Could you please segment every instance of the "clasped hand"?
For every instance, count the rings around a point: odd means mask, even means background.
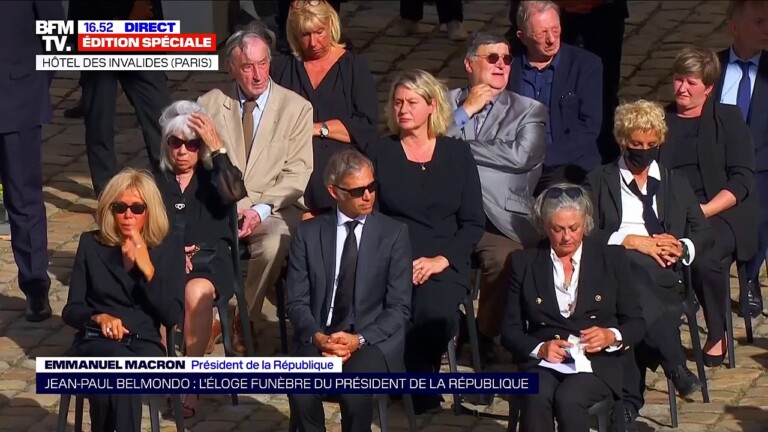
[[[341,357],[344,364],[358,348],[359,350],[359,339],[356,335],[344,332],[337,332],[330,335],[326,335],[322,333],[318,333],[312,338],[315,345],[320,351],[323,356],[328,357]]]
[[[261,218],[259,214],[255,210],[251,209],[244,210],[238,210],[239,217],[243,219],[243,223],[239,230],[238,234],[238,238],[241,239],[250,235],[259,226],[261,222]]]
[[[607,329],[599,327],[591,327],[580,332],[580,343],[583,343],[586,353],[593,353],[598,352],[616,343],[615,333]],[[555,339],[544,343],[540,349],[537,357],[552,363],[562,363],[569,355],[565,348],[573,347],[573,344],[565,340]]]
[[[443,272],[449,265],[449,261],[443,256],[437,256],[432,258],[428,258],[424,257],[414,260],[413,265],[413,279],[412,281],[414,285],[420,285],[424,283],[433,275]]]
[[[628,236],[632,248],[651,257],[662,267],[666,268],[674,265],[683,254],[683,246],[682,242],[673,236],[668,234],[658,234],[651,236]]]

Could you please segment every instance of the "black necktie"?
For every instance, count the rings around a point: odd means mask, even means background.
[[[648,177],[647,182],[647,194],[642,194],[635,180],[632,180],[628,185],[629,189],[640,199],[643,205],[643,217],[644,223],[649,235],[660,234],[665,233],[657,215],[653,209],[654,197],[658,191],[660,183],[659,180],[652,177]]]
[[[749,73],[751,62],[747,61],[737,60],[734,62],[741,68],[742,74],[737,91],[737,105],[742,112],[744,120],[746,121],[748,117],[751,97],[751,79]]]
[[[360,221],[352,220],[344,223],[347,229],[347,236],[343,248],[340,262],[337,287],[333,307],[333,315],[331,324],[328,330],[331,333],[338,331],[346,331],[350,324],[354,301],[355,279],[358,252],[356,235],[354,230]]]

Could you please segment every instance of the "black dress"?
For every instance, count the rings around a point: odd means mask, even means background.
[[[365,151],[368,145],[377,139],[378,115],[378,98],[374,81],[364,57],[347,50],[337,61],[314,89],[302,61],[293,56],[280,56],[273,59],[271,73],[272,78],[276,83],[297,93],[309,101],[313,108],[313,122],[318,123],[334,119],[341,121],[347,129],[351,139],[351,144],[361,151]],[[314,168],[304,195],[305,203],[310,210],[319,211],[329,210],[335,207],[335,202],[328,192],[323,182],[323,173],[330,158],[336,153],[347,148],[351,145],[331,139],[313,136],[313,158]]]
[[[471,255],[484,230],[485,222],[480,181],[475,161],[467,144],[461,140],[445,137],[438,138],[431,161],[423,164],[409,161],[398,137],[390,136],[381,139],[368,150],[376,168],[376,177],[380,185],[377,202],[381,212],[407,225],[414,258],[444,256],[451,265],[441,273],[434,275],[424,284],[414,287],[411,311],[412,326],[406,337],[406,367],[409,372],[423,373],[438,372],[441,358],[449,340],[457,333],[458,306],[469,289]],[[413,402],[429,409],[429,402],[416,397]]]
[[[212,159],[213,167],[209,170],[198,164],[187,188],[182,192],[174,174],[166,171],[156,174],[156,181],[163,197],[173,233],[184,246],[198,245],[202,249],[216,249],[210,269],[193,268],[187,276],[187,281],[196,278],[203,278],[208,280],[215,286],[217,297],[229,298],[233,295],[234,279],[234,269],[230,249],[234,243],[234,235],[232,223],[233,205],[245,189],[239,170],[232,165],[227,156],[219,154]]]

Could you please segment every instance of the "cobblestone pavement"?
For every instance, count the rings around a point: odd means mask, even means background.
[[[0,242],[0,431],[54,431],[59,398],[54,395],[35,395],[34,358],[39,355],[61,355],[70,343],[73,331],[62,324],[60,314],[67,297],[67,285],[79,233],[93,227],[94,201],[84,151],[84,128],[81,121],[65,119],[61,113],[80,97],[75,74],[61,73],[51,87],[55,112],[54,122],[44,127],[44,164],[46,205],[48,209],[50,270],[54,279],[51,296],[54,318],[36,325],[23,320],[24,299],[16,284],[16,270],[8,242]],[[622,61],[623,98],[647,97],[670,100],[670,67],[678,48],[695,43],[715,48],[727,47],[724,20],[725,1],[653,1],[632,1]],[[463,84],[465,76],[462,64],[463,46],[449,42],[438,28],[434,7],[426,6],[425,18],[416,37],[394,38],[386,35],[397,16],[397,2],[352,2],[343,5],[344,33],[367,55],[383,102],[392,71],[415,67],[438,73],[451,87]],[[735,316],[738,368],[714,368],[707,370],[712,401],[704,405],[700,394],[687,401],[678,399],[680,430],[755,431],[768,429],[768,377],[764,371],[768,358],[768,326],[761,317],[755,321],[755,344],[744,345],[743,321]],[[242,396],[240,406],[232,406],[226,396],[203,397],[197,416],[186,423],[192,431],[273,431],[286,429],[289,410],[285,395]],[[132,109],[122,95],[118,104],[115,136],[121,164],[141,167],[146,161],[141,137]],[[463,431],[486,432],[506,430],[506,422],[451,414],[448,401],[442,414],[418,418],[423,431],[459,432]],[[466,26],[471,31],[482,29],[502,33],[507,29],[507,2],[500,1],[474,2],[466,6]],[[644,430],[667,430],[670,420],[665,379],[651,374],[646,406],[642,412]],[[213,86],[228,82],[225,73],[169,73],[174,99],[193,99]],[[261,355],[273,355],[278,340],[273,310],[266,313],[273,320],[260,330]],[[399,402],[389,408],[393,430],[406,430],[405,414]],[[338,405],[325,404],[328,431],[340,431]],[[499,399],[485,411],[506,414],[506,403]],[[163,431],[173,431],[172,421],[163,419]],[[506,368],[501,365],[492,365],[494,371]],[[149,422],[145,418],[144,429],[149,430]]]

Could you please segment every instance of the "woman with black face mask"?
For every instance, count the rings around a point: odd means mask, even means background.
[[[623,369],[624,382],[622,399],[627,430],[636,430],[631,427],[643,403],[643,392],[646,369],[660,366],[673,382],[678,393],[684,397],[692,394],[701,387],[701,382],[687,367],[679,332],[682,286],[682,268],[698,261],[705,250],[712,248],[715,239],[684,174],[671,171],[656,161],[667,134],[664,109],[657,103],[641,100],[618,106],[615,115],[614,134],[623,154],[618,160],[591,173],[588,178],[595,204],[595,236],[607,244],[623,245],[627,250],[633,272],[629,276],[642,286],[637,293],[648,329],[642,342],[634,346],[634,355],[624,356]],[[714,329],[724,329],[724,315],[709,314],[706,323]],[[725,287],[721,285],[710,297],[725,299]]]
[[[730,291],[723,297],[712,297],[711,293],[722,292],[728,268],[722,268],[721,262],[726,260],[729,265],[734,257],[740,261],[750,260],[757,248],[757,200],[754,191],[754,150],[750,132],[739,107],[720,103],[713,92],[721,71],[717,55],[709,49],[687,48],[679,53],[673,65],[673,82],[675,101],[666,108],[666,119],[669,130],[668,142],[660,152],[659,159],[663,166],[683,172],[693,189],[697,200],[715,234],[715,245],[698,258],[692,268],[693,286],[707,317],[708,339],[704,348],[706,365],[715,367],[723,362],[727,349],[723,326],[714,328],[709,325],[725,313],[725,302],[730,300]],[[758,315],[762,308],[758,291],[750,297],[750,309],[756,308]]]

